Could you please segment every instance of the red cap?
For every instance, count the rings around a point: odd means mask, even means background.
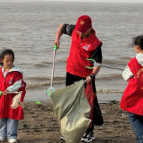
[[[76,24],[75,29],[75,30],[79,31],[83,33],[87,31],[89,27],[92,27],[92,23],[91,18],[87,15],[83,15],[79,17]]]

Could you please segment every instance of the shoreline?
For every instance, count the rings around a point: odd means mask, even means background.
[[[38,143],[36,142],[45,143],[63,143],[60,139],[61,135],[60,132],[60,128],[53,110],[53,107],[51,102],[41,102],[41,104],[37,106],[35,102],[28,101],[24,101],[24,120],[20,120],[19,125],[18,134],[18,138],[17,138],[19,143],[29,143],[27,142],[34,143]],[[123,111],[119,108],[119,102],[115,101],[114,102],[108,103],[99,103],[100,107],[104,120],[104,124],[101,126],[95,126],[94,129],[95,141],[92,142],[95,143],[109,143],[107,142],[114,143],[128,143],[126,142],[136,143],[137,141],[135,136],[130,126],[128,118],[127,113]]]

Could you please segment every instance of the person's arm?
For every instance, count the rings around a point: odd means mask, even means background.
[[[63,33],[62,32],[62,28],[64,24],[60,24],[60,26],[58,28],[56,35],[55,40],[53,44],[54,46],[56,44],[59,49],[60,41],[60,37],[61,37]]]
[[[21,88],[23,76],[22,75],[20,72],[16,72],[10,77],[13,79],[11,84],[10,82],[7,88],[4,92],[4,94],[7,94],[9,92],[15,92],[19,90]]]
[[[15,91],[20,92],[22,91],[22,93],[21,97],[20,102],[23,102],[26,92],[26,84],[23,79],[23,75],[20,73],[18,72],[14,74],[13,77],[13,84],[8,87],[4,92],[3,94],[5,95],[9,93],[10,92],[17,92]]]
[[[17,81],[12,85],[7,88],[7,92],[15,92],[19,90],[21,88],[22,80],[21,79]]]
[[[102,49],[101,51],[102,42],[95,50],[92,54],[91,57],[91,59],[95,60],[97,64],[92,71],[91,76],[96,76],[100,70],[101,66],[100,66],[102,63]],[[91,77],[89,76],[86,77],[87,83],[90,82],[91,82]]]
[[[64,24],[62,29],[62,33],[66,34],[70,36],[71,36],[74,29],[75,29],[75,25],[71,24]]]
[[[61,34],[66,34],[70,36],[71,36],[73,31],[75,27],[75,25],[67,24],[61,24],[58,29],[56,35],[55,41],[54,41],[53,45],[57,44],[57,47],[59,47],[60,43],[60,37],[63,35]]]
[[[123,79],[126,81],[127,81],[132,77],[134,76],[130,69],[128,65],[127,65],[124,70],[122,74]]]
[[[101,67],[100,65],[102,64],[102,52],[101,48],[102,44],[100,44],[95,50],[92,54],[91,59],[94,59],[95,60],[97,64],[93,70],[92,73],[96,74],[94,75],[96,76],[99,71]]]

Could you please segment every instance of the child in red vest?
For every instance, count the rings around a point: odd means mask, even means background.
[[[77,20],[76,24],[60,24],[57,31],[55,40],[53,44],[54,45],[56,44],[59,48],[60,43],[60,39],[63,34],[65,34],[71,36],[71,43],[69,57],[68,55],[67,61],[66,72],[67,70],[66,77],[66,86],[68,86],[72,84],[77,81],[86,79],[86,83],[88,83],[92,82],[92,78],[91,77],[95,78],[95,77],[98,73],[100,70],[102,62],[102,51],[101,46],[102,48],[102,43],[98,38],[96,35],[96,31],[94,30],[92,26],[92,22],[91,18],[87,15],[81,15]],[[87,142],[91,142],[95,139],[93,131],[94,129],[94,122],[92,122],[92,126],[88,129],[81,140],[82,141]],[[88,58],[93,59],[98,63],[93,69],[84,68],[87,66],[90,67],[94,67],[93,62],[89,61]],[[62,140],[65,140],[63,139],[65,138],[61,137]],[[93,111],[93,116],[95,115]],[[95,85],[94,88],[95,90]]]
[[[26,92],[25,90],[26,84],[23,80],[23,78],[21,70],[13,65],[14,59],[14,54],[12,50],[8,49],[7,49],[3,51],[0,56],[0,65],[1,63],[2,67],[0,67],[0,90],[2,93],[2,95],[0,97],[0,141],[3,141],[7,139],[9,143],[13,143],[17,142],[17,138],[18,120],[24,119],[23,118],[23,111],[21,106],[18,106],[18,108],[14,109],[11,108],[11,106],[13,98],[16,94],[11,92],[22,91],[22,94],[20,102],[23,102],[24,97]]]
[[[121,100],[120,107],[121,109],[128,112],[130,123],[133,129],[138,141],[138,143],[143,143],[143,35],[142,35],[134,38],[133,43],[136,54],[136,57],[132,58],[129,62],[124,71],[122,75],[125,80],[129,82],[124,92]]]

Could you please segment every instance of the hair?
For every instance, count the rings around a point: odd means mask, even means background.
[[[3,66],[3,62],[2,64],[1,59],[2,61],[5,57],[5,55],[12,55],[13,57],[13,62],[15,58],[14,53],[11,49],[5,49],[5,51],[4,49],[0,55],[0,64],[1,65]]]
[[[137,45],[143,50],[143,35],[138,36],[133,38],[132,46]]]

